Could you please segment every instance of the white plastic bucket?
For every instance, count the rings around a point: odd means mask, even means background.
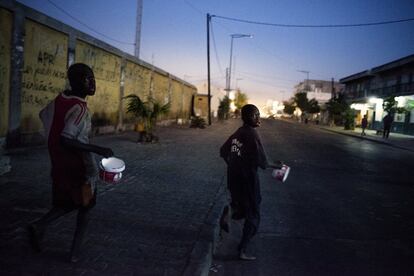
[[[290,167],[286,165],[283,165],[281,169],[274,169],[272,172],[272,176],[278,180],[284,183],[288,176],[290,171]]]
[[[125,169],[125,164],[123,160],[113,157],[109,157],[111,158],[103,158],[99,164],[99,173],[100,179],[108,183],[115,184],[120,181],[122,177],[122,173]]]

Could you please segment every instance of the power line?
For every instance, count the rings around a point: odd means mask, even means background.
[[[184,0],[184,4],[185,3],[191,8],[197,12],[203,15],[207,14],[206,13],[197,8],[192,4],[186,0]]]
[[[186,78],[200,78],[205,77],[205,74],[201,74],[203,75],[185,75]],[[214,74],[210,76],[214,77],[222,77],[221,75],[217,74]]]
[[[339,24],[317,25],[295,24],[290,24],[272,23],[255,21],[235,18],[228,17],[216,15],[211,15],[211,17],[214,17],[227,20],[245,23],[249,24],[264,25],[277,27],[281,27],[304,28],[332,28],[355,27],[361,27],[370,26],[383,25],[399,23],[405,22],[414,21],[414,18],[401,19],[397,20],[385,21],[367,23],[347,24]]]
[[[260,80],[250,77],[252,76],[245,77],[244,75],[244,78],[249,79],[249,80],[254,82],[263,84],[274,88],[276,87],[280,88],[291,89],[292,87],[284,85],[281,85],[273,83]]]
[[[253,73],[242,71],[241,72],[239,69],[238,74],[242,76],[252,77],[256,77],[271,80],[275,80],[287,82],[297,82],[297,80],[281,78],[279,77],[267,75],[261,75]]]
[[[205,82],[207,81],[207,78],[198,78],[200,79],[190,80],[192,83]],[[224,78],[221,76],[217,77],[209,78],[212,80],[220,80]]]
[[[77,22],[93,32],[102,36],[110,40],[114,41],[118,43],[130,45],[135,45],[135,43],[126,42],[115,39],[108,36],[94,29],[81,21],[75,17],[59,6],[50,0],[47,0],[49,3],[62,12]]]
[[[213,28],[213,24],[211,22],[210,27],[210,29],[211,31],[213,44],[215,53],[216,61],[218,65],[219,70],[221,75],[224,76],[223,72],[219,58],[217,49],[216,44],[214,32]]]
[[[215,38],[212,21],[211,22],[210,27],[212,38],[215,54],[216,61],[221,75],[224,76],[222,68],[218,54]],[[183,0],[183,2],[189,6],[192,9],[198,13],[204,15],[205,13],[196,7],[188,1],[187,0]]]

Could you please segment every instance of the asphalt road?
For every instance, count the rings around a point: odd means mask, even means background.
[[[281,121],[265,121],[259,130],[269,159],[282,160],[291,167],[291,174],[285,183],[281,183],[272,178],[270,171],[261,171],[262,197],[262,219],[259,232],[254,241],[251,249],[259,259],[251,262],[238,260],[236,248],[241,234],[241,224],[234,223],[230,235],[224,233],[216,253],[210,275],[414,275],[414,184],[413,175],[414,153],[384,145],[324,131],[313,127]]]

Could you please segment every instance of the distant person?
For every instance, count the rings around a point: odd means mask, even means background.
[[[366,116],[365,114],[361,122],[361,127],[362,129],[361,136],[365,136],[366,135],[365,130],[367,128],[368,124],[367,114]]]
[[[240,109],[236,109],[234,113],[235,117],[235,118],[239,118],[240,114]]]
[[[247,104],[241,110],[241,115],[243,122],[243,126],[230,136],[220,149],[220,155],[225,161],[227,165],[227,183],[231,198],[231,205],[232,218],[238,220],[245,219],[242,237],[238,247],[240,260],[256,260],[255,256],[246,253],[247,246],[252,238],[257,233],[260,221],[260,208],[261,198],[259,178],[257,169],[259,167],[263,169],[270,168],[281,168],[281,162],[279,165],[269,164],[266,157],[260,138],[255,128],[260,126],[260,114],[258,109],[255,105]],[[223,211],[222,217],[220,223],[223,230],[229,231],[229,226],[226,217],[228,217],[231,209],[227,206]]]
[[[61,93],[40,112],[40,117],[44,125],[48,144],[48,148],[51,162],[52,192],[52,209],[38,220],[30,224],[28,228],[32,245],[35,250],[42,251],[41,242],[47,225],[58,218],[74,210],[78,210],[77,223],[70,255],[70,262],[76,262],[79,257],[80,249],[89,219],[89,210],[96,205],[96,187],[95,182],[97,174],[97,168],[92,152],[107,157],[114,156],[111,149],[89,144],[89,136],[91,128],[91,118],[85,98],[95,94],[95,81],[92,69],[85,64],[77,63],[69,67],[67,74],[71,88]]]
[[[389,136],[390,131],[393,121],[393,114],[388,113],[383,119],[383,138],[387,139]]]

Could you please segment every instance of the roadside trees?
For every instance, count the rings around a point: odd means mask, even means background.
[[[347,103],[345,95],[341,93],[334,97],[330,99],[326,104],[330,117],[332,123],[336,125],[344,125],[344,129],[353,129],[354,125],[355,111],[351,109],[349,103]]]
[[[293,101],[285,101],[283,102],[284,106],[284,110],[283,110],[286,114],[290,115],[294,115],[293,114],[295,110],[295,105]]]
[[[235,113],[235,114],[237,118],[239,113],[240,115],[241,109],[242,107],[248,103],[248,99],[247,95],[241,92],[240,89],[238,89],[235,95],[234,104],[236,108]]]
[[[219,120],[229,119],[230,105],[230,101],[229,97],[225,96],[224,97],[223,99],[220,99],[219,103],[218,112],[218,116]]]
[[[384,111],[385,111],[389,114],[404,113],[408,111],[409,110],[405,107],[398,107],[398,102],[396,101],[394,96],[391,96],[384,99],[383,106]]]
[[[295,106],[299,108],[302,112],[301,118],[304,120],[306,124],[308,120],[308,114],[315,114],[320,112],[320,107],[317,100],[313,99],[309,100],[307,97],[307,93],[305,92],[299,92],[294,95],[294,96],[292,100]]]

